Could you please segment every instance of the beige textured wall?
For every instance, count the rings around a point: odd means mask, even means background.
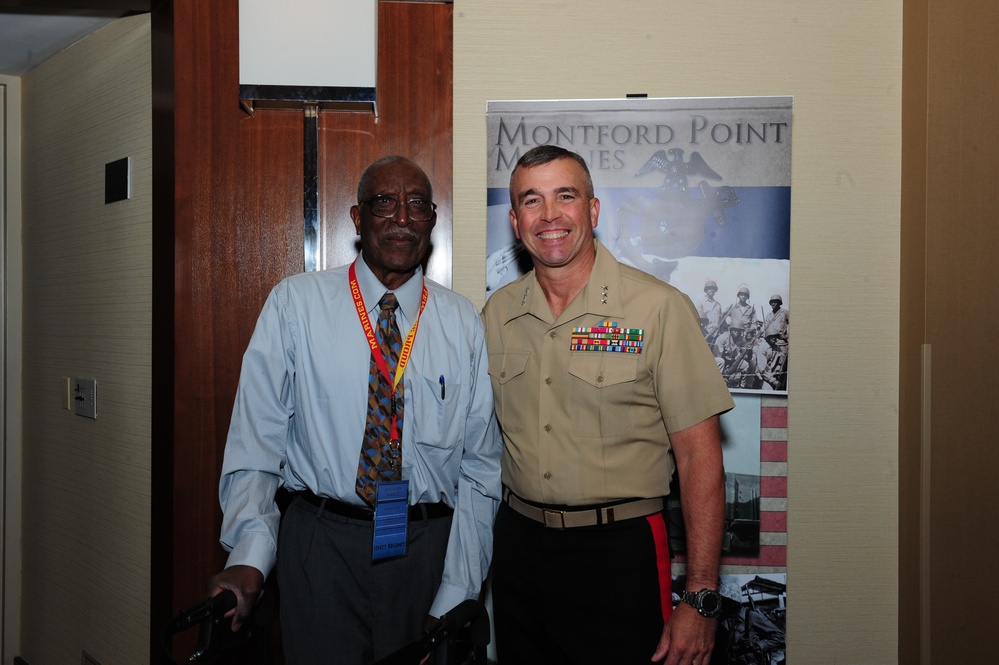
[[[485,104],[490,99],[609,98],[642,91],[652,97],[689,97],[790,95],[794,96],[791,268],[796,349],[789,400],[788,657],[793,663],[895,663],[897,647],[898,305],[902,3],[895,0],[763,0],[694,2],[567,0],[459,0],[455,4],[455,210],[453,275],[455,287],[480,305],[484,300],[485,206]]]
[[[150,20],[148,15],[119,20],[27,73],[23,78],[23,298],[24,302],[23,385],[23,492],[20,502],[23,532],[21,657],[33,664],[80,662],[84,650],[103,665],[130,665],[149,661],[148,619],[150,524],[151,153]],[[64,409],[63,376],[97,378],[98,418],[91,421]],[[104,164],[126,156],[131,157],[131,200],[104,205]]]

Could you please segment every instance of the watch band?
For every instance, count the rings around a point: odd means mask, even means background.
[[[709,618],[724,618],[735,615],[741,607],[740,603],[721,594],[717,591],[704,588],[697,592],[683,591],[680,595],[681,601],[690,605],[703,616]]]

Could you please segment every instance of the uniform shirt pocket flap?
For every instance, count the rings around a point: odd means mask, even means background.
[[[525,372],[530,355],[529,353],[498,353],[489,355],[489,374],[501,385],[506,383]]]
[[[638,358],[633,354],[603,353],[592,352],[575,354],[570,360],[569,373],[573,376],[597,388],[604,388],[635,381],[638,369]]]

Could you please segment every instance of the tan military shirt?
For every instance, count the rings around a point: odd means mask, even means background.
[[[668,495],[673,469],[668,432],[683,430],[735,406],[702,335],[696,310],[687,295],[645,273],[620,263],[597,241],[597,257],[588,284],[556,321],[532,271],[491,295],[484,309],[489,363],[497,414],[503,433],[502,479],[505,485],[521,498],[546,504],[589,505],[627,498],[648,498]],[[640,353],[570,349],[573,329],[600,327],[609,320],[618,328],[641,330]]]

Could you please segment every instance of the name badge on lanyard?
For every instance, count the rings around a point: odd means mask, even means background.
[[[381,481],[377,483],[373,534],[372,555],[373,560],[377,560],[405,556],[407,552],[408,522],[408,479],[397,481]]]

